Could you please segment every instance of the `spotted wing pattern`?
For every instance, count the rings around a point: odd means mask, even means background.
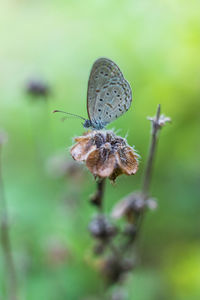
[[[90,119],[93,124],[101,124],[104,126],[109,123],[113,121],[119,117],[129,109],[131,104],[132,98],[132,93],[131,88],[129,84],[124,78],[122,73],[117,65],[112,61],[108,59],[104,58],[100,58],[94,62],[91,72],[88,83],[87,104],[88,115]]]

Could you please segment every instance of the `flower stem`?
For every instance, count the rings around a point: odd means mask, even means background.
[[[11,300],[17,300],[17,280],[15,267],[12,254],[12,249],[9,232],[8,221],[7,205],[4,191],[2,175],[2,145],[0,145],[0,209],[1,207],[0,214],[0,238],[2,246],[3,253],[5,258],[5,264],[7,271],[7,279],[9,298]]]
[[[145,171],[143,184],[142,191],[145,200],[148,198],[150,182],[151,182],[152,173],[153,165],[155,154],[157,143],[158,132],[160,128],[158,121],[159,121],[161,108],[160,104],[159,103],[157,110],[156,116],[154,121],[152,121],[152,137],[151,142],[148,159],[146,169]]]
[[[103,199],[105,188],[105,183],[106,181],[104,177],[103,179],[99,179],[97,182],[97,188],[96,192],[91,198],[91,203],[97,207],[100,213],[101,212],[103,211]]]
[[[149,189],[151,181],[152,176],[153,164],[155,156],[156,149],[158,138],[158,132],[161,128],[159,124],[160,115],[161,109],[161,105],[159,104],[157,108],[157,110],[155,118],[151,119],[152,123],[152,127],[151,140],[148,157],[146,168],[145,170],[143,184],[141,192],[141,200],[145,201],[146,200],[148,199],[149,195]],[[138,217],[136,223],[136,227],[137,233],[135,237],[137,238],[141,229],[143,222],[144,216],[144,212],[146,211],[141,211],[138,215]],[[124,248],[126,249],[123,251],[127,251],[129,247],[131,247],[134,242],[135,242],[135,238],[133,239],[131,238],[126,241]]]

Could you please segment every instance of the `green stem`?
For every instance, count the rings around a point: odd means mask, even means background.
[[[12,253],[12,248],[10,238],[8,222],[8,218],[7,205],[4,190],[2,175],[2,145],[0,145],[0,209],[1,207],[0,213],[1,211],[0,218],[0,238],[2,246],[2,248],[5,260],[5,266],[7,270],[7,279],[9,298],[11,300],[17,300],[17,279],[15,267],[13,258]]]

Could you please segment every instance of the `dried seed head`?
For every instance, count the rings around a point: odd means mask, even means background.
[[[154,210],[152,209],[156,209],[157,205],[155,199],[151,198],[147,199],[145,199],[143,194],[139,193],[132,193],[120,201],[115,205],[113,210],[112,213],[112,217],[118,219],[125,216],[130,223],[134,223],[136,217],[141,214],[144,210],[148,208]]]
[[[143,197],[139,194],[133,193],[126,197],[116,204],[112,212],[112,217],[118,219],[122,217],[125,217],[129,223],[133,224],[135,223],[138,216],[145,210],[146,206],[146,204]]]
[[[170,117],[166,117],[166,116],[162,114],[163,115],[160,115],[157,121],[157,117],[148,117],[147,119],[151,121],[154,126],[158,126],[160,128],[166,125],[166,123],[170,123],[171,122],[171,118]]]
[[[122,174],[131,175],[135,174],[138,169],[138,155],[133,148],[128,145],[125,139],[121,137],[117,136],[111,131],[102,130],[100,131],[92,131],[86,132],[83,136],[75,138],[76,143],[71,149],[71,154],[74,159],[78,161],[82,161],[86,163],[86,165],[92,174],[96,177],[104,178],[108,177],[114,181],[116,177]]]
[[[33,96],[34,97],[45,97],[49,95],[50,91],[49,87],[44,81],[37,79],[31,79],[26,85],[26,89],[27,93]]]
[[[112,237],[113,236],[117,233],[117,231],[116,227],[111,224],[108,219],[107,220],[104,216],[100,215],[100,216],[95,217],[91,222],[89,226],[89,230],[92,235],[96,238],[102,240],[107,240],[107,239]]]
[[[145,209],[145,202],[143,197],[138,193],[133,193],[129,195],[116,204],[112,212],[112,217],[116,218],[117,219],[122,217],[123,216],[128,216],[133,214],[134,213],[139,213]]]

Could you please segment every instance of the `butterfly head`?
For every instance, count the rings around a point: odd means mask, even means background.
[[[84,123],[83,124],[84,128],[88,128],[92,127],[92,123],[91,120],[86,119]]]
[[[83,124],[84,128],[90,128],[90,127],[94,129],[99,130],[103,129],[105,126],[106,125],[102,123],[94,120],[95,121],[91,120],[85,120],[85,122]]]

